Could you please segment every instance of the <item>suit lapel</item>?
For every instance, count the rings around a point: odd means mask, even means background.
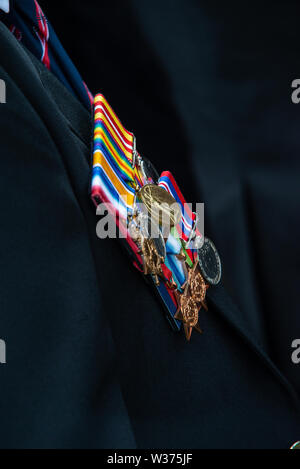
[[[300,410],[300,402],[298,394],[293,386],[281,372],[271,359],[253,334],[249,330],[248,326],[242,315],[236,305],[235,305],[226,291],[221,285],[208,290],[208,302],[213,305],[213,309],[222,316],[225,321],[242,337],[247,344],[260,358],[286,389],[289,393]]]

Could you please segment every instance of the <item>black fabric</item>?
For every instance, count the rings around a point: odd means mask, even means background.
[[[74,105],[74,121],[60,109],[31,58],[4,27],[0,24],[0,75],[7,83],[7,104],[1,106],[0,122],[1,136],[0,208],[1,214],[1,257],[0,336],[7,342],[7,365],[0,365],[0,447],[18,447],[235,448],[287,448],[300,437],[299,398],[296,381],[288,378],[270,357],[264,336],[251,323],[246,311],[237,309],[223,286],[209,289],[209,312],[201,314],[202,336],[194,334],[191,343],[186,343],[182,334],[172,333],[163,316],[160,305],[152,295],[140,274],[133,268],[115,240],[98,240],[95,231],[97,219],[88,195],[90,148],[77,136],[76,123],[86,118],[86,111]],[[185,166],[177,180],[187,193],[193,182]],[[164,152],[166,168],[176,159],[174,155]],[[203,181],[200,177],[196,184],[200,193]],[[223,239],[217,228],[213,238]],[[141,108],[147,114],[148,106],[146,101]]]
[[[291,342],[300,336],[299,295],[300,224],[299,145],[300,107],[291,102],[291,81],[300,77],[299,26],[300,5],[288,1],[272,4],[257,2],[218,2],[201,0],[126,0],[107,2],[87,0],[83,9],[81,2],[66,0],[60,9],[51,3],[41,0],[65,45],[93,92],[102,91],[127,126],[135,132],[138,148],[147,155],[160,171],[168,169],[173,172],[188,201],[205,202],[205,233],[214,240],[223,260],[223,283],[239,306],[244,320],[268,353],[300,392],[300,372],[291,359]]]
[[[53,73],[49,73],[47,69],[29,50],[25,49],[39,75],[46,92],[47,92],[55,103],[62,116],[67,122],[70,128],[82,141],[85,146],[92,147],[93,127],[93,115],[87,111],[79,101],[72,95],[68,91],[61,82],[57,79]]]
[[[0,404],[1,426],[1,447],[62,447],[135,446],[135,440],[116,373],[116,356],[106,314],[100,314],[103,307],[97,280],[93,247],[95,239],[95,216],[87,195],[90,147],[80,145],[71,123],[60,111],[50,93],[45,88],[31,59],[4,26],[0,23],[0,72],[7,85],[7,103],[1,106],[1,211],[2,215],[1,296],[1,336],[7,343],[7,364],[1,366]],[[81,119],[89,118],[88,113],[82,108]]]

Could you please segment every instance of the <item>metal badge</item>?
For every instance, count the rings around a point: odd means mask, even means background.
[[[220,257],[213,243],[209,238],[205,238],[202,247],[198,250],[199,266],[202,274],[206,281],[210,284],[215,285],[220,282],[222,270]]]
[[[162,268],[162,263],[164,263],[166,255],[166,248],[164,239],[158,225],[147,215],[142,213],[139,213],[130,220],[128,227],[129,234],[139,247],[141,251],[139,251],[143,258],[144,270],[145,275],[149,274],[153,276],[156,285],[159,285],[159,277],[164,278]]]
[[[195,300],[190,296],[184,293],[179,297],[178,302],[179,306],[177,311],[174,317],[177,319],[182,321],[183,323],[186,339],[189,341],[191,337],[192,329],[195,328],[198,332],[203,333],[198,323],[198,312],[199,308]]]
[[[180,222],[181,218],[181,209],[174,198],[165,190],[161,187],[154,184],[146,184],[140,189],[137,194],[137,198],[144,204],[151,218],[157,223],[163,226],[171,227],[176,225]]]
[[[175,295],[177,300],[178,308],[174,317],[183,322],[184,329],[187,341],[190,340],[193,328],[198,332],[202,333],[199,323],[199,311],[202,306],[207,311],[207,306],[205,301],[206,291],[208,287],[205,282],[198,269],[198,260],[191,269],[188,270],[188,278],[184,286],[184,290],[182,294],[175,292]]]

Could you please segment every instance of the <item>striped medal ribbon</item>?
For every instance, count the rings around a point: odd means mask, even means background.
[[[135,138],[133,134],[125,129],[116,115],[102,94],[96,94],[94,101],[94,135],[93,168],[91,191],[92,199],[96,205],[103,200],[108,201],[123,218],[127,219],[127,211],[131,212],[133,208],[136,186],[141,187],[143,184],[136,169],[134,162],[135,154]]]
[[[197,218],[187,204],[172,174],[168,171],[164,171],[158,180],[158,184],[145,174],[143,159],[136,150],[136,144],[134,134],[126,130],[117,116],[103,95],[98,93],[94,99],[94,133],[93,162],[91,184],[91,198],[96,206],[103,203],[114,216],[118,227],[129,251],[132,256],[135,267],[146,274],[150,273],[151,283],[161,299],[167,312],[166,316],[173,329],[179,330],[183,324],[186,337],[189,341],[193,327],[201,333],[198,321],[198,312],[202,305],[206,307],[204,302],[206,286],[198,267],[198,251],[189,243],[192,238],[204,238],[197,228]],[[136,208],[136,198],[141,190],[167,191],[180,208],[176,222],[180,219],[177,225],[172,227],[166,238],[163,237],[163,231],[160,226],[160,242],[164,250],[163,256],[159,256],[159,270],[148,272],[147,264],[144,259],[152,256],[155,243],[151,245],[152,239],[144,245],[148,249],[141,249],[140,238],[135,239],[129,229],[129,220],[135,220]],[[151,265],[157,266],[155,261]]]

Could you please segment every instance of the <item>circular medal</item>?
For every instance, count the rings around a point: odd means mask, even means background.
[[[210,239],[205,238],[202,247],[198,251],[199,265],[201,272],[203,276],[209,284],[213,284],[214,285],[218,284],[221,278],[221,272],[222,270],[221,265],[221,261],[218,253],[214,245]]]
[[[190,242],[192,243],[192,247],[196,248],[194,249],[199,249],[203,246],[204,242],[204,238],[203,236],[199,237],[201,236],[197,236]]]
[[[151,218],[157,223],[163,226],[172,227],[176,225],[180,222],[181,218],[181,209],[179,205],[175,200],[166,190],[159,186],[154,184],[146,184],[138,191],[137,196],[145,206]]]

